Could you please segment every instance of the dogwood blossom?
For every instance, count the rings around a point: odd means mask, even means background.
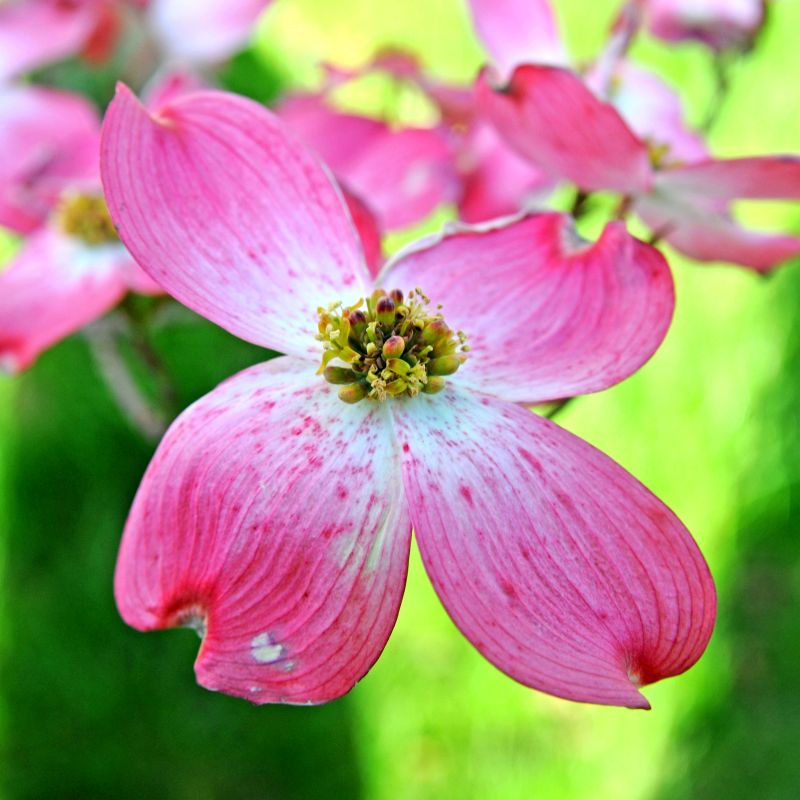
[[[11,372],[26,368],[45,349],[110,310],[130,290],[142,293],[160,293],[159,287],[137,267],[118,238],[103,199],[99,173],[100,119],[91,105],[78,95],[32,86],[0,88],[0,224],[26,236],[17,255],[0,272],[0,367]]]
[[[714,624],[715,594],[707,566],[689,533],[669,509],[611,459],[524,405],[605,388],[629,375],[650,357],[668,329],[674,302],[671,274],[662,256],[612,222],[595,244],[580,240],[565,214],[529,215],[480,227],[459,227],[410,247],[371,279],[342,197],[319,162],[264,108],[242,98],[212,91],[179,97],[151,114],[122,86],[108,111],[103,132],[102,171],[109,207],[121,237],[144,269],[180,301],[240,337],[287,354],[234,376],[184,412],[167,432],[142,481],[125,528],[115,576],[115,595],[123,619],[141,631],[188,624],[203,636],[195,670],[201,685],[258,702],[324,703],[348,691],[376,661],[394,625],[404,588],[412,526],[432,584],[457,626],[491,663],[526,685],[573,700],[647,708],[640,686],[686,670],[702,653]]]
[[[508,84],[498,87],[486,70],[478,82],[479,102],[512,147],[555,177],[569,179],[585,190],[611,190],[631,197],[633,210],[662,238],[684,254],[701,261],[720,260],[764,271],[800,254],[800,237],[753,232],[740,227],[731,216],[730,203],[737,199],[800,199],[800,156],[783,155],[725,159],[706,159],[698,149],[693,159],[691,151],[675,152],[656,139],[640,139],[613,106],[597,98],[577,75],[562,68],[524,64],[515,69]]]
[[[70,0],[9,0],[0,4],[0,81],[81,53],[92,60],[102,60],[109,55],[128,22],[139,20],[169,58],[203,62],[219,61],[231,55],[244,45],[258,17],[272,0]]]

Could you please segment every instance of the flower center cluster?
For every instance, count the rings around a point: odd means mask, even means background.
[[[445,376],[455,373],[467,357],[466,335],[460,331],[454,332],[448,327],[438,310],[431,312],[428,299],[419,288],[410,291],[407,300],[399,289],[387,293],[379,288],[368,298],[345,308],[340,301],[325,309],[319,308],[319,333],[317,337],[323,344],[322,364],[319,371],[329,383],[340,385],[339,396],[344,402],[355,403],[365,398],[380,401],[393,397],[415,396],[421,392],[432,394],[441,391],[445,385]],[[333,360],[343,362],[346,366],[332,365]]]
[[[69,235],[77,238],[89,245],[100,245],[119,241],[118,235],[109,213],[106,203],[102,196],[98,194],[70,194],[62,199],[57,210],[59,223],[62,230]]]

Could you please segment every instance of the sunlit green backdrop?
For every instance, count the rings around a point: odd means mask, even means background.
[[[717,579],[721,601],[717,630],[704,660],[686,675],[645,690],[654,708],[647,713],[584,706],[552,699],[517,685],[489,665],[461,637],[440,607],[414,553],[406,596],[395,632],[378,664],[347,698],[323,708],[258,708],[195,687],[191,669],[198,639],[184,630],[142,636],[122,626],[110,597],[114,556],[126,510],[152,449],[123,420],[93,368],[83,336],[74,337],[50,352],[23,378],[0,381],[0,799],[67,797],[142,798],[501,798],[604,800],[747,799],[794,800],[800,795],[800,418],[799,263],[764,279],[733,267],[689,264],[670,254],[679,291],[675,322],[662,349],[636,377],[602,395],[578,399],[559,420],[612,455],[668,502],[695,533]],[[467,81],[482,61],[460,0],[405,0],[396,3],[361,0],[280,0],[263,21],[252,49],[225,70],[225,85],[269,100],[280,86],[314,86],[318,59],[355,66],[382,45],[406,45],[440,77]],[[800,150],[798,99],[800,2],[776,2],[770,23],[754,53],[732,70],[732,89],[710,140],[721,156]],[[227,375],[262,358],[264,352],[239,342],[186,312],[156,326],[150,335],[176,377],[183,406]],[[713,93],[709,54],[698,46],[671,47],[643,41],[633,52],[660,70],[685,92],[691,120],[702,120]],[[581,60],[597,52],[615,4],[596,0],[566,0],[556,5],[572,51]],[[407,117],[426,113],[414,100],[399,102],[377,83],[353,90],[344,101]],[[751,203],[741,209],[743,219],[800,233],[800,211]],[[94,94],[107,91],[111,83],[93,79]],[[78,77],[82,68],[72,65],[56,74]]]

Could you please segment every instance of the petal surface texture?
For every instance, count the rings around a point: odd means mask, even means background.
[[[505,77],[518,65],[527,63],[566,65],[567,57],[557,27],[555,17],[549,0],[468,0],[476,33],[498,70]]]
[[[165,47],[172,56],[195,61],[216,61],[226,58],[245,45],[261,12],[270,4],[270,0],[152,0],[149,11],[154,30]]]
[[[398,449],[393,443],[388,407],[370,403],[345,405],[314,371],[313,363],[286,357],[261,364],[233,377],[185,411],[167,432],[141,484],[125,530],[114,581],[117,603],[124,620],[141,631],[203,621],[206,632],[195,667],[198,682],[207,688],[247,698],[254,702],[320,703],[344,694],[363,676],[378,657],[394,625],[405,583],[410,535]]]
[[[614,107],[596,97],[577,75],[567,70],[554,67],[523,65],[515,70],[508,84],[500,88],[493,87],[485,70],[478,78],[477,95],[479,106],[513,148],[540,168],[557,178],[570,180],[585,190],[611,190],[628,193],[647,190],[651,177],[647,147],[634,134]]]
[[[486,70],[478,77],[477,94],[479,106],[513,148],[554,177],[567,179],[584,189],[594,190],[605,189],[622,192],[635,192],[647,189],[651,178],[647,146],[637,138],[613,106],[598,99],[574,72],[560,68],[525,65],[515,69],[508,84],[498,89],[491,86]]]
[[[127,291],[126,272],[135,269],[128,254],[120,244],[89,247],[48,227],[31,235],[11,263],[0,272],[0,365],[13,372],[27,367],[43,350],[97,318],[114,306]]]
[[[650,707],[638,687],[685,671],[700,657],[711,634],[715,612],[715,591],[706,563],[688,531],[665,505],[607,456],[551,422],[520,407],[451,387],[433,399],[421,396],[397,409],[395,418],[404,461],[404,476],[415,530],[424,564],[437,592],[456,625],[486,658],[516,680],[551,694],[577,701],[645,708]]]
[[[665,192],[731,200],[738,198],[761,199],[800,199],[800,156],[786,155],[714,160],[666,170],[659,174],[657,186]]]
[[[317,308],[338,300],[355,301],[370,283],[362,249],[340,193],[318,161],[260,104],[220,91],[181,96],[152,117],[125,87],[121,87],[105,118],[101,151],[101,167],[108,206],[122,239],[144,270],[179,301],[243,339],[290,354],[317,354]]]
[[[668,329],[674,306],[674,291],[670,269],[660,252],[630,236],[621,223],[610,223],[596,244],[584,243],[575,236],[568,215],[553,213],[530,216],[503,226],[466,229],[400,255],[379,281],[386,289],[420,286],[435,304],[441,304],[444,318],[452,329],[466,332],[470,348],[469,358],[454,377],[458,382],[511,401],[537,403],[600,390],[619,382],[640,367],[654,353]]]

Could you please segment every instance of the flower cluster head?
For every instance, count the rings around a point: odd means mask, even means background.
[[[360,300],[350,307],[342,308],[341,303],[334,303],[327,310],[319,309],[319,338],[323,343],[323,355],[320,369],[328,383],[343,384],[338,397],[349,404],[366,398],[381,401],[390,397],[415,396],[422,392],[433,395],[445,388],[445,376],[454,374],[465,360],[469,348],[463,331],[452,332],[440,313],[431,313],[428,309],[430,301],[419,288],[411,290],[406,298],[401,290],[376,289],[366,301]],[[346,367],[330,364],[335,360],[346,363]]]

